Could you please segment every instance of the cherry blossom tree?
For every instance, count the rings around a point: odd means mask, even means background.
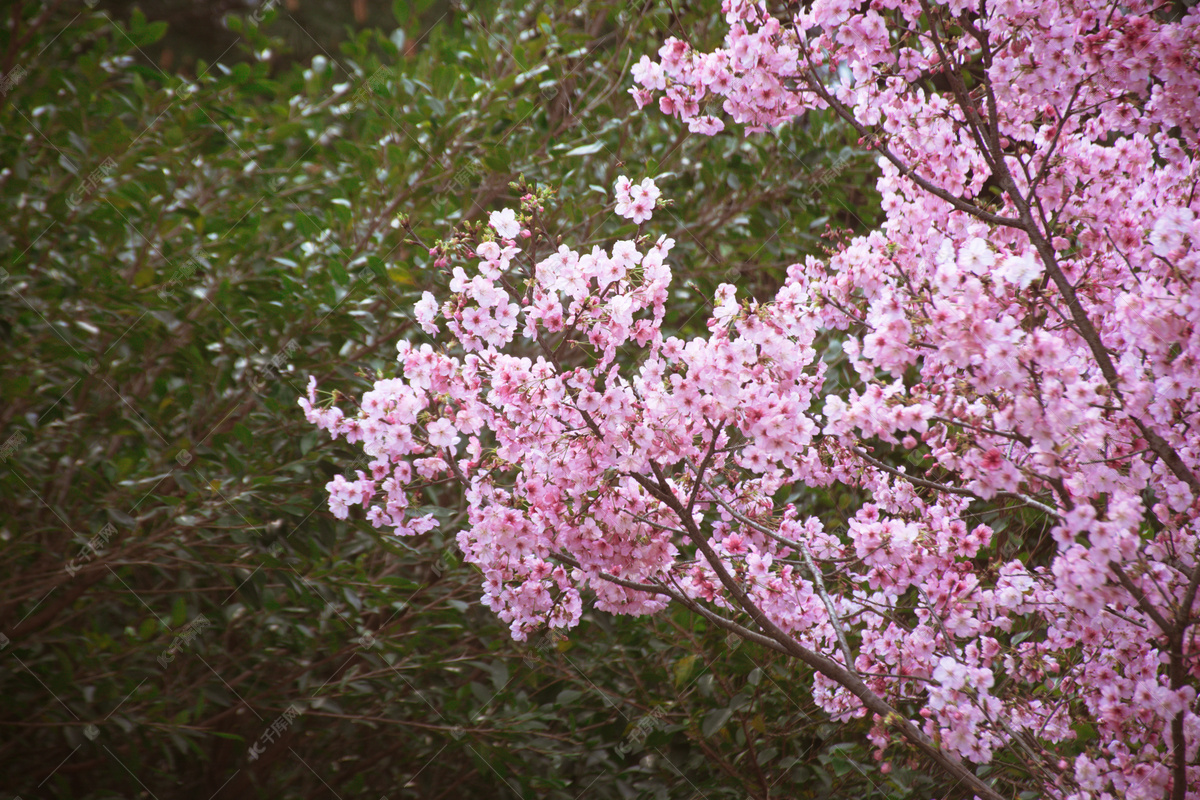
[[[741,298],[730,284],[717,289],[707,335],[684,341],[664,329],[673,242],[647,226],[662,198],[654,180],[617,180],[615,212],[638,224],[638,236],[581,253],[553,236],[543,189],[435,248],[450,277],[447,295],[424,294],[414,316],[436,344],[399,341],[399,376],[380,379],[349,414],[317,399],[315,381],[300,402],[310,421],[364,448],[371,470],[328,484],[334,514],[361,504],[372,523],[406,537],[436,527],[436,516],[412,510],[427,485],[450,480],[462,484],[470,520],[457,542],[484,577],[483,598],[521,640],[541,629],[574,627],[586,603],[611,613],[652,614],[674,601],[743,638],[792,656],[811,668],[813,697],[835,718],[869,716],[878,759],[919,751],[948,775],[947,791],[1000,799],[1016,786],[1050,798],[1200,798],[1198,461],[1200,270],[1200,13],[1193,7],[1136,2],[820,0],[773,16],[765,4],[728,0],[725,46],[705,53],[674,37],[634,68],[635,98],[709,136],[733,123],[756,135],[830,108],[878,155],[885,221],[879,229],[791,267],[774,298]],[[796,505],[813,487],[866,497],[843,528]],[[1006,532],[977,521],[994,509],[1045,535],[1016,554]]]

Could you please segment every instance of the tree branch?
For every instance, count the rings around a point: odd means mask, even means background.
[[[862,679],[837,662],[802,645],[778,627],[746,594],[721,563],[719,558],[669,487],[658,465],[651,461],[655,482],[644,476],[634,476],[636,480],[653,495],[660,498],[679,518],[691,540],[704,555],[725,588],[761,629],[784,648],[786,652],[845,688],[858,698],[869,711],[896,725],[902,735],[946,772],[986,800],[1006,800],[1001,794],[984,782],[960,761],[947,753],[881,697],[870,689]]]

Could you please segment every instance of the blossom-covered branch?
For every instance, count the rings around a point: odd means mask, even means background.
[[[1197,715],[1200,469],[1200,219],[1200,12],[1049,0],[942,4],[903,0],[857,5],[821,0],[779,19],[762,4],[728,0],[725,46],[704,53],[675,38],[636,66],[634,96],[709,136],[726,126],[707,105],[752,133],[795,122],[812,109],[833,108],[879,153],[885,223],[827,257],[792,265],[774,297],[752,300],[721,284],[705,334],[685,341],[664,329],[673,241],[645,235],[582,252],[548,238],[541,192],[444,248],[448,294],[425,293],[415,318],[438,345],[399,342],[399,376],[378,381],[352,417],[318,402],[313,384],[301,402],[309,419],[372,456],[370,471],[329,483],[334,514],[362,504],[371,523],[407,536],[432,529],[436,518],[409,510],[427,483],[453,478],[463,486],[469,521],[457,543],[483,572],[483,598],[521,640],[542,627],[574,627],[586,602],[609,613],[652,614],[673,601],[751,633],[812,667],[814,699],[835,718],[869,716],[880,760],[897,734],[980,797],[997,798],[1031,787],[1046,798],[1200,797],[1200,719]],[[853,490],[867,498],[842,527],[774,499],[805,487]],[[661,197],[656,181],[620,178],[614,188],[615,212],[648,230]],[[980,778],[975,769],[1008,751],[1031,765],[1023,783]],[[1036,526],[1050,531],[1046,549],[1018,544]],[[825,360],[821,348],[836,339],[845,359]],[[985,511],[1009,527],[972,524]],[[1002,499],[1021,504],[999,515]]]

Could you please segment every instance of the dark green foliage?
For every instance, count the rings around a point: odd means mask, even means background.
[[[566,642],[516,644],[478,600],[480,577],[457,561],[452,532],[461,519],[454,491],[429,495],[449,530],[406,542],[326,512],[323,485],[362,457],[310,428],[295,405],[309,374],[354,393],[390,365],[398,337],[419,338],[406,311],[420,291],[440,282],[427,248],[456,227],[517,198],[509,184],[519,176],[560,189],[552,220],[570,242],[603,241],[628,230],[598,205],[618,174],[654,175],[676,203],[654,226],[678,240],[676,266],[700,291],[679,290],[673,323],[682,330],[700,323],[705,294],[725,280],[765,295],[792,261],[818,249],[827,223],[850,227],[870,197],[869,163],[827,119],[758,139],[689,137],[654,112],[634,117],[625,67],[677,26],[716,31],[716,2],[679,20],[667,5],[629,9],[591,2],[567,10],[508,4],[431,14],[429,4],[396,3],[398,20],[422,32],[403,41],[371,29],[348,36],[335,56],[291,66],[283,42],[299,24],[284,11],[228,21],[242,49],[177,78],[150,55],[166,30],[137,13],[117,24],[104,8],[53,9],[27,2],[0,38],[8,89],[0,98],[0,186],[7,214],[0,243],[0,587],[0,787],[26,798],[199,797],[767,797],[910,796],[911,772],[876,773],[857,724],[838,726],[819,717],[794,665],[703,626],[682,609],[645,621],[591,614]],[[836,165],[842,177],[825,187],[819,177]]]

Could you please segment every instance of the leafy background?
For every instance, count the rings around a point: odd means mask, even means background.
[[[655,176],[673,203],[652,225],[677,240],[673,328],[700,332],[709,295],[721,281],[766,297],[788,264],[828,246],[827,229],[860,229],[874,220],[873,162],[837,124],[817,114],[771,135],[698,137],[631,103],[628,66],[674,32],[706,44],[721,37],[720,3],[566,4],[343,3],[290,0],[266,8],[178,3],[18,4],[0,35],[0,187],[8,214],[0,240],[0,633],[0,790],[21,798],[212,797],[898,797],[930,791],[919,763],[882,774],[856,723],[833,724],[815,709],[798,666],[713,629],[681,609],[643,620],[590,613],[568,638],[517,644],[478,602],[481,577],[456,559],[452,533],[462,518],[454,492],[429,495],[445,529],[407,542],[326,512],[323,484],[362,458],[305,423],[295,403],[309,375],[353,395],[389,369],[397,339],[422,340],[407,311],[422,289],[444,285],[427,252],[434,242],[520,197],[515,180],[557,188],[550,223],[579,248],[630,233],[605,203],[616,175]],[[838,497],[807,497],[814,507],[837,509]]]

